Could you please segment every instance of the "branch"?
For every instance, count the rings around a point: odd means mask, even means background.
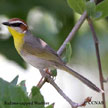
[[[86,98],[82,103],[76,103],[71,100],[59,87],[53,80],[53,79],[49,77],[50,78],[47,78],[48,81],[58,92],[71,106],[73,108],[81,107],[86,105],[86,103],[91,101],[91,100],[90,97]],[[89,98],[90,100],[88,100]]]
[[[104,91],[104,87],[103,80],[104,80],[103,76],[101,63],[99,49],[99,42],[97,37],[96,34],[92,21],[90,18],[87,18],[88,22],[89,25],[91,30],[94,41],[96,52],[97,60],[99,72],[100,80],[101,89]],[[103,108],[106,108],[105,99],[105,95],[106,94],[102,93],[102,97],[103,101],[104,105],[103,103]]]
[[[46,78],[42,76],[42,77],[39,82],[38,81],[37,87],[40,88],[45,84],[46,80]]]
[[[81,107],[86,105],[86,103],[91,101],[91,97],[87,97],[82,103],[76,103],[71,100],[60,88],[54,81],[52,77],[51,79],[51,76],[48,74],[42,69],[40,69],[41,74],[44,75],[45,79],[46,77],[46,81],[50,83],[57,91],[71,106],[73,108]]]
[[[58,92],[71,106],[73,108],[81,107],[86,105],[86,103],[91,101],[92,100],[90,98],[92,97],[88,97],[84,100],[84,101],[80,103],[76,103],[71,100],[59,87],[53,80],[52,78],[49,78],[47,79],[48,81]],[[89,99],[90,99],[90,100],[89,100]]]
[[[87,16],[87,12],[85,11],[75,25],[72,29],[71,31],[64,42],[63,43],[57,52],[58,55],[61,55],[65,48],[67,43],[72,40],[72,39],[75,35],[75,34],[78,30],[82,24],[85,20]]]

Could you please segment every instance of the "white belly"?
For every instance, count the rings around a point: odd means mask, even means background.
[[[41,59],[36,57],[37,56],[31,55],[24,55],[26,56],[22,56],[22,57],[26,62],[39,69],[42,69],[52,67],[54,64],[52,62]]]

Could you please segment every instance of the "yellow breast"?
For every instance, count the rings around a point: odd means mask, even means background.
[[[20,33],[13,29],[14,28],[9,27],[8,28],[14,39],[14,43],[15,47],[19,54],[20,54],[21,48],[24,42],[23,37],[24,39],[24,33]]]

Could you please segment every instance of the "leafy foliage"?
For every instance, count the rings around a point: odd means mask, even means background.
[[[69,41],[66,45],[66,49],[65,54],[63,58],[63,61],[66,63],[70,62],[72,55],[72,48],[70,43]]]
[[[108,10],[107,12],[108,8],[108,7],[107,3],[108,5],[108,0],[105,0],[103,1],[96,6],[96,11],[100,13],[102,15],[98,18],[103,18],[107,16],[108,16]]]
[[[18,81],[19,76],[17,75],[11,82],[11,84],[16,85]]]
[[[34,103],[34,105],[31,105],[35,108],[44,108],[44,104],[45,104],[43,97],[40,93],[39,89],[35,87],[33,87],[32,90],[32,94],[31,99]]]
[[[78,13],[81,14],[85,11],[86,5],[86,4],[85,0],[68,0],[68,3],[71,8]]]
[[[26,106],[18,104],[17,103],[28,102],[29,102],[29,99],[25,94],[20,87],[17,87],[12,84],[11,84],[7,82],[2,79],[0,79],[0,107],[3,108],[3,107],[6,108],[20,108],[18,107],[23,108],[29,108],[29,106]],[[17,104],[18,105],[14,105],[14,103],[12,106],[12,102]]]
[[[54,105],[52,104],[46,107],[47,108],[54,108]]]
[[[27,91],[25,83],[25,80],[22,81],[17,85],[20,86],[25,93],[26,94],[28,94]]]
[[[86,8],[88,15],[94,17],[94,16],[96,12],[96,6],[94,2],[92,2],[88,1],[86,4]]]
[[[32,96],[31,97],[27,96],[21,87],[22,86],[18,86],[11,83],[7,82],[0,78],[0,108],[44,108],[44,103],[45,105],[44,99],[40,92],[38,88],[34,87],[32,89],[32,93],[31,91]],[[15,81],[16,83],[15,79],[16,81],[17,77],[11,82]]]
[[[52,69],[51,72],[52,77],[53,76],[57,76],[57,69]]]
[[[108,16],[108,10],[107,12],[108,8],[108,5],[107,7],[108,1],[108,0],[105,0],[101,2],[96,5],[94,2],[86,0],[68,0],[68,3],[71,8],[76,12],[80,14],[81,14],[85,11],[87,11],[89,16],[91,16],[95,18],[93,19],[98,19]]]

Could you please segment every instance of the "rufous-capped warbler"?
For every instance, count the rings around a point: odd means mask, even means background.
[[[19,54],[26,62],[39,69],[39,70],[42,69],[50,68],[51,67],[60,69],[65,71],[69,73],[77,78],[89,87],[94,90],[98,92],[104,92],[100,89],[94,84],[86,78],[81,75],[70,68],[64,64],[64,63],[54,50],[45,42],[41,39],[35,36],[33,36],[33,35],[28,28],[27,24],[22,20],[18,18],[13,18],[6,22],[3,22],[4,25],[8,26],[8,28],[14,39],[14,41],[15,47]]]

